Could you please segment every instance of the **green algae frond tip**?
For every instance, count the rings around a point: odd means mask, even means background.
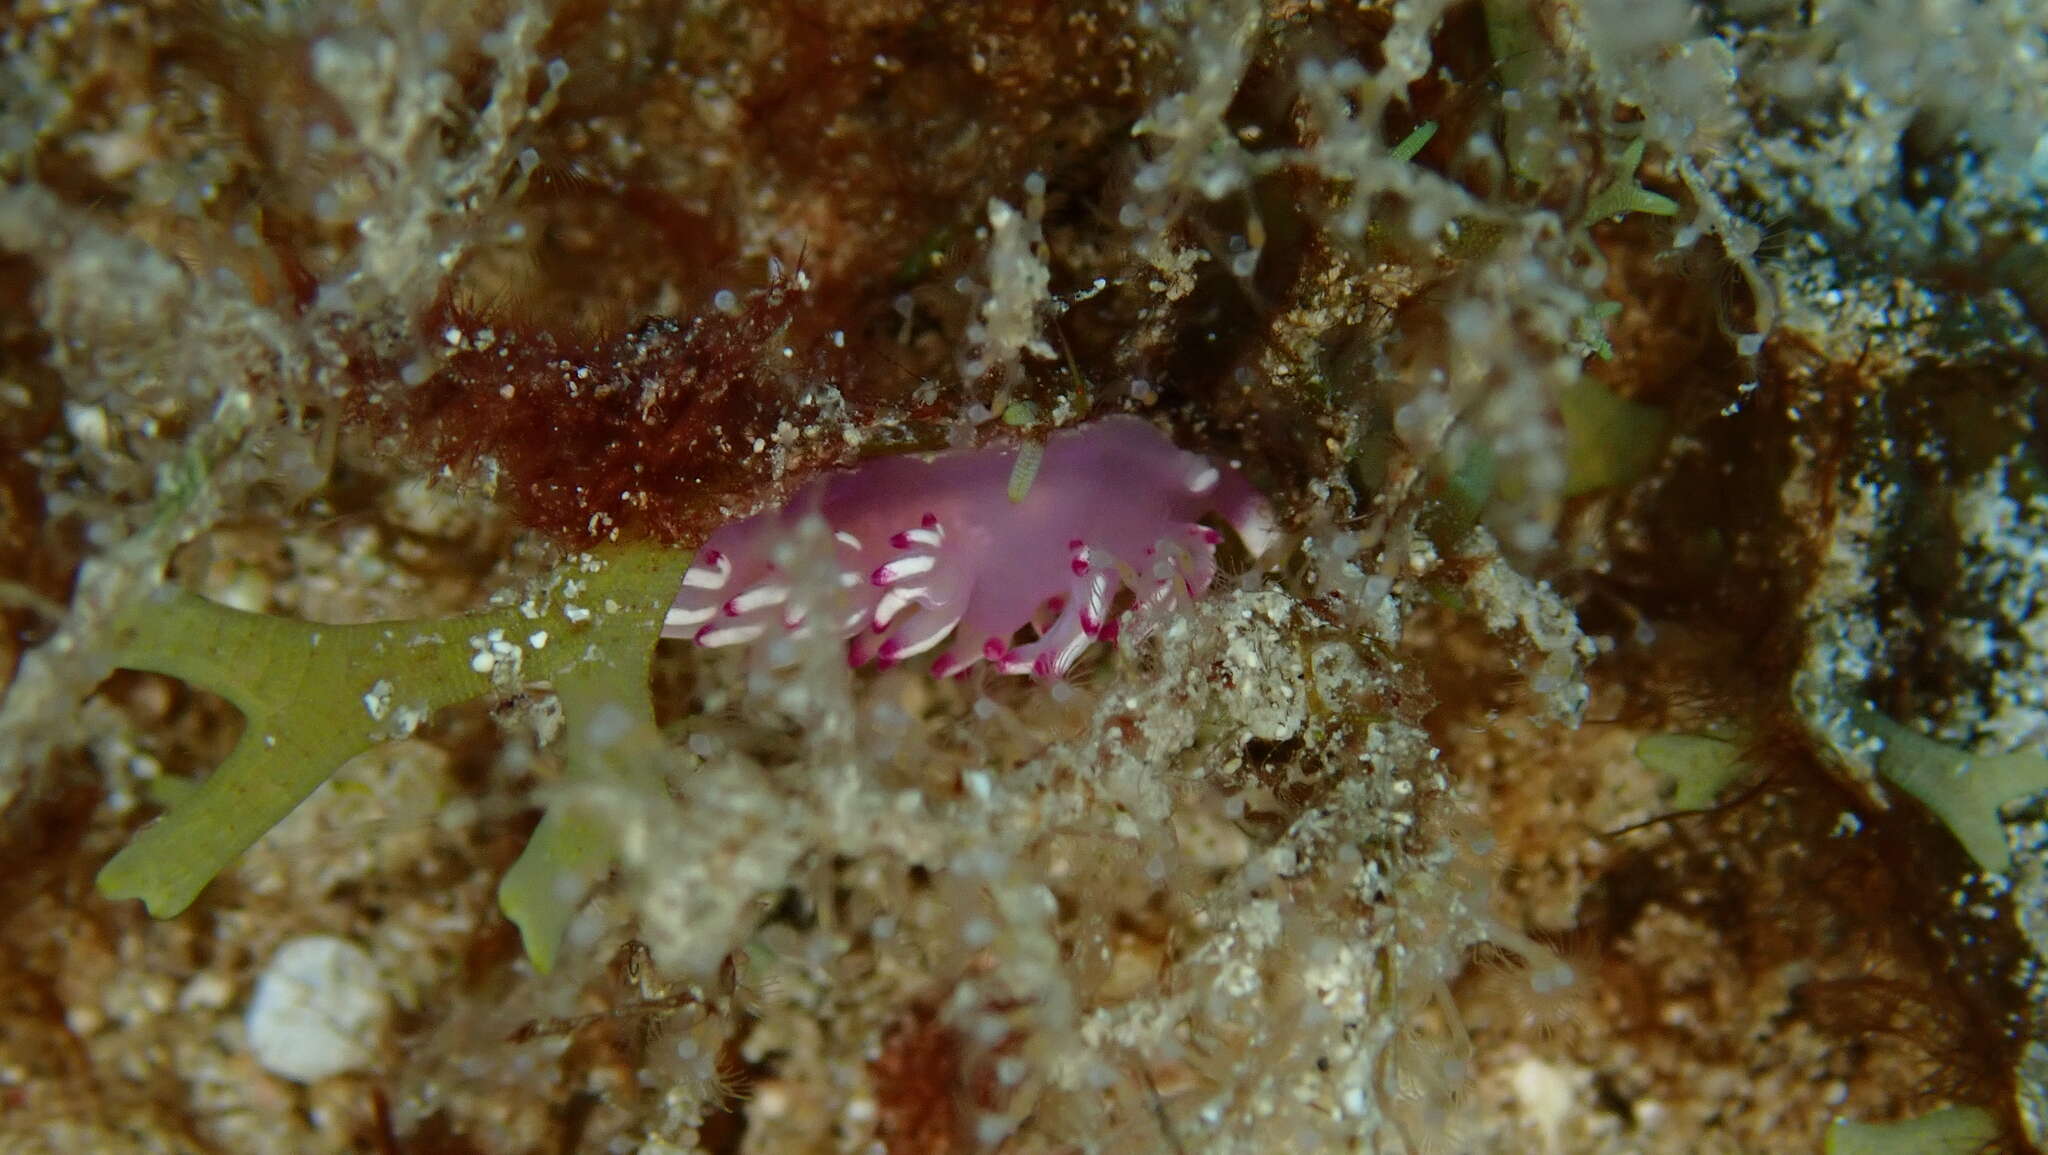
[[[1918,1117],[1890,1123],[1868,1123],[1837,1119],[1828,1129],[1823,1148],[1825,1155],[1973,1155],[2001,1137],[1999,1127],[1989,1112],[1980,1107],[1950,1106]]]
[[[1559,411],[1565,433],[1567,473],[1565,495],[1574,496],[1607,488],[1625,488],[1650,475],[1661,457],[1670,436],[1671,419],[1663,409],[1624,398],[1602,383],[1588,377],[1567,388],[1559,398]]]
[[[1880,777],[1919,800],[1945,824],[1980,867],[1988,873],[2007,874],[2013,868],[2001,812],[2005,806],[2048,790],[2048,758],[2030,753],[1978,756],[1937,741],[1866,707],[1850,712],[1854,725],[1876,745],[1873,766]]]
[[[1701,810],[1712,806],[1722,792],[1748,769],[1741,743],[1709,734],[1687,733],[1669,733],[1645,737],[1635,745],[1634,754],[1642,764],[1667,779],[1672,785],[1671,805],[1679,811]]]

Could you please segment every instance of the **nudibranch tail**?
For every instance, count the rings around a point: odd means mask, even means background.
[[[787,505],[714,532],[685,576],[662,632],[707,646],[743,645],[774,633],[802,633],[824,623],[846,641],[849,664],[887,668],[952,642],[931,664],[934,677],[962,676],[984,661],[1001,674],[1062,678],[1093,644],[1117,639],[1120,620],[1134,611],[1148,615],[1203,594],[1214,580],[1221,533],[1201,520],[1212,516],[1229,525],[1256,557],[1278,537],[1266,498],[1233,467],[1178,448],[1142,418],[1116,416],[1051,434],[1039,449],[1032,482],[1020,496],[1015,482],[1021,450],[1015,445],[880,459],[812,482]],[[837,587],[800,594],[773,558],[773,546],[813,513],[832,529]]]

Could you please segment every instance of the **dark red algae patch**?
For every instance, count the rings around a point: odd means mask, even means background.
[[[402,385],[361,399],[359,416],[458,475],[488,486],[522,523],[573,546],[627,538],[691,544],[719,525],[776,501],[819,469],[851,461],[858,445],[851,408],[839,390],[843,353],[832,341],[800,338],[795,321],[805,277],[799,271],[746,294],[720,292],[707,312],[690,320],[652,316],[610,339],[581,341],[461,305],[443,302],[427,316],[419,359],[390,370]]]

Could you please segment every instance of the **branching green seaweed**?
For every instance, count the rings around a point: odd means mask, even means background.
[[[225,762],[105,865],[96,883],[108,898],[140,898],[155,917],[172,917],[187,908],[210,881],[349,759],[382,741],[404,736],[436,709],[538,683],[552,684],[564,712],[566,777],[574,784],[596,787],[631,771],[658,742],[648,690],[648,668],[659,625],[691,557],[687,551],[628,544],[568,558],[517,603],[448,618],[337,626],[294,621],[230,609],[188,593],[172,591],[129,609],[117,622],[116,666],[166,674],[221,694],[246,716],[244,733]],[[573,795],[550,808],[521,857],[502,880],[498,896],[537,968],[549,970],[568,918],[613,857],[603,821],[576,810]]]
[[[1936,741],[1871,709],[1856,709],[1850,714],[1856,727],[1875,748],[1873,766],[1884,779],[1906,791],[1936,814],[1973,858],[1987,872],[2005,874],[2013,869],[2001,814],[2002,808],[2048,789],[2048,759],[2032,753],[1977,756]]]

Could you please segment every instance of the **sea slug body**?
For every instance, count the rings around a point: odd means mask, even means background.
[[[819,513],[833,532],[840,601],[819,615],[847,644],[849,664],[888,667],[955,639],[930,667],[934,677],[961,676],[984,660],[1000,673],[1059,679],[1094,641],[1114,641],[1123,613],[1199,597],[1213,580],[1220,533],[1200,520],[1212,514],[1231,527],[1255,556],[1276,536],[1266,499],[1234,468],[1178,448],[1146,420],[1121,414],[1051,434],[1028,485],[1014,485],[1017,445],[881,458],[808,484],[787,506],[720,528],[701,548],[664,623],[663,636],[691,638],[705,646],[733,645],[813,627],[812,616],[770,555],[774,547],[808,514]],[[1036,637],[1017,641],[1027,625]]]

